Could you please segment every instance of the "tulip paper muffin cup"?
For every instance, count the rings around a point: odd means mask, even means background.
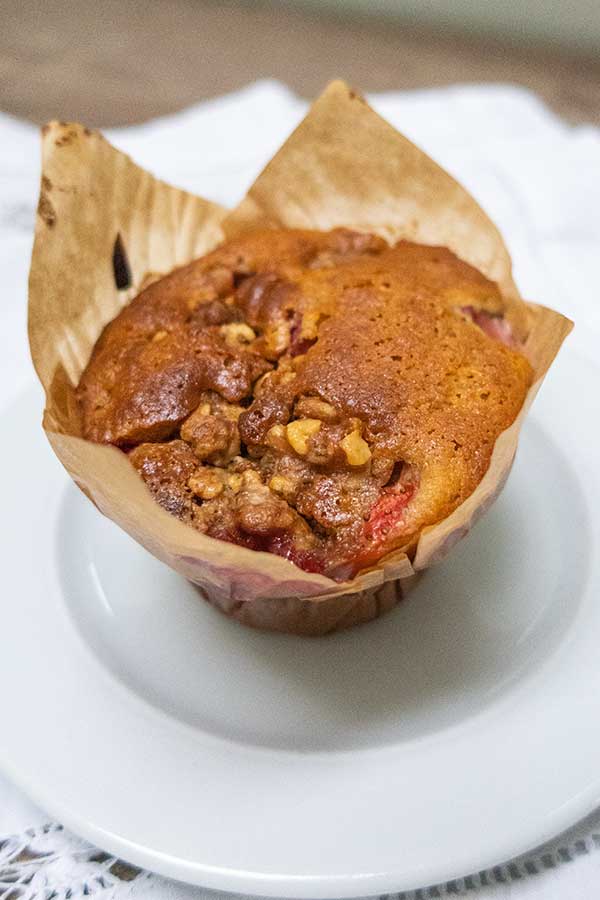
[[[82,439],[74,389],[103,328],[138,291],[149,274],[163,274],[213,249],[228,236],[259,226],[328,230],[340,226],[376,233],[391,242],[402,238],[446,247],[498,283],[507,299],[520,298],[512,278],[510,257],[499,232],[466,190],[377,114],[342,82],[331,83],[233,211],[169,186],[140,168],[97,133],[76,124],[51,123],[43,129],[43,166],[29,290],[29,337],[33,362],[47,397],[42,425],[55,452],[75,482],[97,507],[154,555],[197,586],[204,597],[228,615],[250,626],[299,634],[323,634],[373,619],[396,604],[421,571],[440,561],[496,498],[509,473],[525,415],[572,322],[544,306],[527,303],[528,335],[524,350],[535,371],[534,381],[516,421],[497,439],[488,471],[474,493],[448,518],[424,530],[411,557],[397,551],[344,584],[304,571],[282,558],[213,539],[180,522],[157,504],[122,450]]]

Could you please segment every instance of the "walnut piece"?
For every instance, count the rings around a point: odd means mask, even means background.
[[[200,460],[207,461],[215,465],[225,466],[236,456],[240,454],[240,440],[236,422],[222,416],[206,414],[204,403],[184,422],[181,428],[181,436],[183,440],[190,444],[194,453]]]
[[[218,496],[223,492],[225,475],[219,470],[202,467],[188,479],[188,485],[194,494],[204,500],[211,500]]]
[[[371,457],[371,452],[367,443],[362,437],[356,428],[343,438],[340,444],[346,456],[349,466],[361,466],[367,463]]]
[[[321,427],[321,420],[307,418],[292,421],[286,427],[286,432],[287,440],[294,450],[299,455],[304,456],[308,453],[309,447],[308,443],[310,438],[318,432]]]
[[[261,483],[259,478],[258,482],[248,480],[236,497],[236,519],[239,526],[247,533],[267,536],[284,530],[291,527],[294,522],[294,515],[287,503],[273,494],[269,488]],[[244,473],[244,481],[246,477],[249,473]]]
[[[255,340],[256,335],[252,328],[245,323],[232,322],[221,326],[220,331],[225,338],[227,344],[234,346],[240,343],[248,344]]]
[[[271,490],[285,499],[289,501],[295,495],[295,486],[292,480],[284,476],[278,475],[274,475],[270,480],[268,485]]]
[[[309,396],[303,396],[297,402],[295,408],[295,413],[297,417],[319,419],[326,422],[335,422],[338,418],[338,414],[333,406],[317,397]]]

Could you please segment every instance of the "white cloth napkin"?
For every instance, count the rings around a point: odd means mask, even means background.
[[[600,302],[597,284],[600,259],[600,131],[590,126],[569,127],[551,113],[534,95],[520,88],[502,85],[468,86],[371,96],[374,107],[464,183],[499,226],[508,242],[522,294],[555,307],[575,319],[588,336],[600,340]],[[303,114],[307,105],[278,83],[263,80],[238,92],[148,124],[109,132],[108,137],[141,164],[168,181],[227,205],[233,205]],[[179,900],[209,896],[210,892],[173,883],[120,862],[66,832],[0,775],[0,900],[65,898],[91,895],[103,898],[158,897]],[[33,378],[25,334],[27,277],[39,176],[37,129],[0,114],[0,264],[4,297],[0,307],[0,408]],[[408,900],[463,896],[491,900],[555,900],[585,900],[600,893],[600,811],[548,845],[513,862],[443,885],[397,895]]]

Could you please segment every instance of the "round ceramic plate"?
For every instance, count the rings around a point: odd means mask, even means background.
[[[349,897],[406,889],[457,877],[506,860],[562,830],[600,801],[600,559],[599,370],[569,342],[544,387],[524,430],[515,467],[500,500],[444,564],[427,574],[403,604],[376,623],[333,636],[311,640],[249,631],[223,617],[200,599],[195,589],[154,559],[96,511],[63,474],[39,427],[41,399],[37,390],[21,397],[3,416],[2,550],[3,596],[0,678],[3,688],[0,765],[52,815],[102,848],[169,876],[218,889],[290,897]]]

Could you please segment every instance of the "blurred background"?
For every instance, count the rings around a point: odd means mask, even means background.
[[[313,97],[332,77],[342,77],[364,92],[437,86],[456,82],[512,82],[533,89],[556,111],[572,122],[600,122],[600,0],[507,0],[503,3],[474,0],[315,0],[213,2],[201,0],[0,0],[0,110],[40,123],[54,117],[79,120],[93,126],[124,125],[178,110],[202,99],[222,94],[263,76],[279,78],[305,98]]]

